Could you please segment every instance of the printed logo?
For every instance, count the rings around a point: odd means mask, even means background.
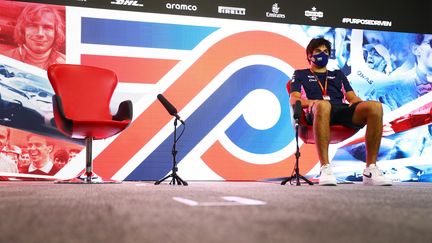
[[[218,6],[218,13],[224,14],[239,15],[245,15],[246,13],[246,9],[244,8],[232,7],[222,6]]]
[[[362,175],[366,177],[368,178],[371,178],[372,177],[372,173],[369,173],[369,175],[365,174]]]
[[[316,80],[315,76],[311,75],[307,75],[308,81],[311,82],[317,82],[317,78]]]
[[[111,1],[111,4],[116,5],[121,5],[132,6],[143,7],[143,4],[142,4],[137,1],[127,0],[114,0],[116,1]]]
[[[315,6],[310,10],[306,10],[305,12],[305,16],[309,18],[314,21],[318,20],[318,18],[323,18],[324,15],[322,11],[317,11],[316,7]]]
[[[274,3],[272,6],[272,12],[266,12],[266,17],[273,18],[285,18],[285,14],[283,14],[279,13],[280,6],[279,8],[278,3]]]
[[[352,18],[348,18],[344,17],[343,19],[342,17],[342,23],[354,24],[361,25],[366,25],[379,26],[390,27],[392,26],[392,22],[390,21],[376,20],[366,19]]]
[[[182,4],[174,3],[166,3],[166,8],[169,9],[175,10],[192,11],[197,11],[198,9],[199,8],[195,5]]]

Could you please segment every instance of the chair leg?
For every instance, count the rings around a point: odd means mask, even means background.
[[[121,183],[118,181],[106,179],[105,180],[100,177],[93,172],[92,148],[93,138],[91,137],[86,137],[85,141],[86,157],[86,163],[85,172],[77,177],[69,180],[57,181],[57,183],[62,183],[83,184],[96,184],[115,183]]]
[[[85,141],[86,151],[86,170],[85,174],[86,178],[87,181],[91,181],[91,179],[93,171],[92,151],[92,149],[93,137],[86,137]]]

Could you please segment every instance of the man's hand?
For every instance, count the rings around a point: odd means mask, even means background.
[[[361,102],[364,101],[353,92],[355,91],[348,91],[345,96],[346,96],[346,100],[348,101],[350,106],[355,103]]]
[[[316,103],[320,101],[318,100],[308,100],[308,111],[310,112],[314,111],[312,110]]]
[[[350,101],[349,106],[350,106],[355,103],[362,102],[363,100],[357,96],[355,97],[351,100]]]

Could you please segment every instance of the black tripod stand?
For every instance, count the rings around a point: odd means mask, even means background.
[[[308,183],[309,185],[313,185],[313,183],[309,180],[299,173],[299,162],[300,154],[298,140],[298,135],[299,123],[300,115],[296,115],[296,112],[294,116],[295,120],[295,129],[296,149],[296,154],[295,152],[296,159],[295,166],[293,172],[293,174],[289,177],[281,182],[281,185],[285,185],[288,181],[291,184],[292,179],[295,179],[296,183],[296,186],[300,186],[301,185],[300,180],[301,179]]]
[[[177,137],[177,123],[179,119],[176,117],[174,121],[174,137],[172,149],[172,158],[173,156],[172,170],[171,174],[170,174],[159,180],[155,182],[155,185],[158,185],[165,180],[171,177],[172,177],[172,179],[169,184],[172,185],[183,185],[187,187],[188,183],[181,179],[177,174],[178,169],[177,166],[176,155],[178,151],[176,149],[176,144],[178,140]],[[184,129],[180,134],[179,139],[183,133]],[[182,124],[184,125],[183,121]]]

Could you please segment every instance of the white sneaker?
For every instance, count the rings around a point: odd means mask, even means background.
[[[331,166],[328,163],[327,165],[323,165],[320,170],[319,185],[326,186],[336,186],[337,180],[336,182],[336,178],[333,173]]]
[[[370,167],[366,167],[363,172],[363,184],[366,185],[389,186],[393,185],[392,184],[392,180],[389,178],[385,177],[375,164],[372,164],[368,166]]]

